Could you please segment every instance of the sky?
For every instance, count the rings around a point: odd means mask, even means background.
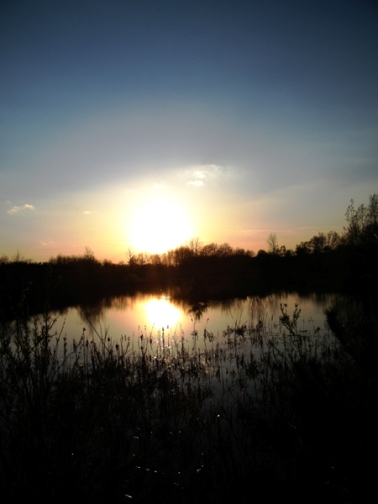
[[[346,209],[352,198],[356,204],[368,203],[369,195],[378,193],[378,3],[372,0],[246,0],[153,0],[3,0],[0,9],[0,255],[21,255],[40,262],[59,255],[82,255],[88,246],[98,259],[126,260],[128,251],[164,252],[197,236],[203,244],[214,242],[252,250],[267,249],[268,234],[275,233],[279,244],[291,248],[320,232],[343,231]]]

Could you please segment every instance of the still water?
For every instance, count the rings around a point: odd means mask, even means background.
[[[229,327],[233,328],[243,326],[252,327],[261,321],[274,332],[279,329],[280,305],[286,303],[288,312],[291,316],[296,304],[302,310],[297,329],[310,330],[319,327],[321,331],[326,329],[324,309],[332,305],[335,296],[331,294],[312,294],[280,293],[263,297],[255,296],[242,299],[232,299],[192,304],[186,301],[176,299],[167,293],[155,294],[139,294],[132,296],[121,296],[105,300],[95,306],[69,308],[59,314],[54,329],[66,336],[69,341],[78,340],[85,329],[87,336],[99,334],[116,340],[122,336],[136,340],[142,335],[159,339],[163,334],[165,338],[189,338],[194,335],[200,338],[205,330],[218,337]]]

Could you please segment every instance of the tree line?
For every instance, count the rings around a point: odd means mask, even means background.
[[[99,261],[88,246],[83,255],[75,256],[59,255],[46,262],[35,262],[26,259],[19,253],[12,259],[0,255],[0,295],[2,306],[8,306],[28,295],[31,304],[40,307],[43,299],[49,298],[53,305],[59,306],[80,304],[95,298],[130,292],[143,289],[151,291],[179,287],[182,295],[205,298],[220,296],[242,296],[272,289],[323,289],[336,291],[370,287],[376,279],[375,265],[378,249],[378,194],[370,196],[368,204],[356,207],[352,200],[346,211],[346,225],[341,235],[334,231],[326,233],[320,232],[307,241],[299,243],[294,250],[279,245],[276,234],[271,232],[267,240],[268,249],[256,252],[225,244],[202,244],[198,238],[162,254],[134,253],[130,248],[126,254],[126,260],[117,264],[107,260]]]

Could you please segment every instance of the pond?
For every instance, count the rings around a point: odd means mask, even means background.
[[[225,401],[229,404],[234,401],[237,393],[246,393],[255,398],[271,386],[260,381],[268,379],[264,370],[279,368],[284,361],[293,362],[305,354],[306,358],[321,357],[323,350],[334,345],[335,339],[327,326],[324,310],[332,305],[337,296],[330,294],[304,294],[283,292],[262,296],[252,296],[241,299],[216,300],[192,303],[164,292],[158,294],[141,294],[109,298],[96,305],[67,308],[61,312],[52,314],[56,320],[52,332],[66,339],[68,352],[76,348],[82,348],[78,362],[89,362],[82,352],[84,348],[79,342],[87,348],[92,341],[106,352],[102,355],[126,356],[132,368],[140,358],[146,358],[159,377],[167,370],[186,385],[192,381],[206,389],[214,399]],[[288,326],[282,323],[282,308],[292,322],[294,314],[300,314],[292,339]],[[58,356],[63,359],[62,345],[59,345]]]
[[[67,451],[69,461],[74,454],[81,463],[83,453],[95,453],[99,446],[100,460],[110,447],[120,457],[119,445],[128,465],[127,474],[135,474],[143,468],[148,477],[165,473],[169,470],[174,484],[181,473],[186,475],[181,485],[203,470],[209,471],[206,483],[221,460],[227,469],[235,467],[235,475],[248,468],[248,475],[255,474],[263,467],[270,476],[280,464],[278,456],[290,449],[284,465],[289,466],[304,435],[298,434],[301,417],[318,419],[318,402],[313,403],[315,414],[308,415],[308,405],[318,398],[317,390],[326,391],[326,401],[321,406],[323,416],[327,417],[330,405],[328,399],[329,377],[336,373],[336,379],[332,386],[339,391],[339,371],[346,362],[325,322],[324,309],[334,304],[336,295],[285,293],[192,304],[169,293],[157,295],[143,294],[107,299],[96,305],[72,308],[51,315],[57,318],[52,330],[66,339],[67,345],[54,346],[55,338],[43,338],[44,330],[32,332],[32,345],[16,335],[15,352],[5,348],[3,355],[3,391],[9,390],[9,374],[14,382],[13,391],[27,404],[13,410],[23,418],[25,409],[32,406],[31,418],[35,419],[35,405],[42,407],[37,423],[49,413],[46,431],[58,423],[54,453]],[[17,425],[34,427],[32,422],[14,422],[10,416],[7,423]],[[272,439],[277,440],[277,450],[272,452]],[[65,443],[73,431],[72,444]],[[151,488],[152,483],[147,479],[144,488]],[[315,432],[318,427],[311,424],[309,431]],[[221,479],[228,473],[222,468]],[[12,399],[6,395],[6,406]]]
[[[50,352],[49,343],[56,339],[43,338],[44,332],[33,327],[30,347],[28,338],[14,330],[15,343],[8,346],[6,336],[0,369],[1,398],[0,409],[10,460],[32,461],[40,438],[49,449],[43,474],[48,474],[48,467],[57,467],[64,476],[69,475],[66,459],[73,467],[72,474],[89,471],[91,483],[113,469],[115,460],[126,476],[128,496],[140,495],[139,488],[148,489],[147,503],[163,484],[180,485],[182,491],[176,499],[202,484],[223,490],[221,483],[227,479],[234,485],[240,475],[248,483],[252,474],[269,486],[272,476],[287,468],[294,471],[289,490],[316,467],[308,453],[314,453],[316,464],[336,460],[333,446],[344,447],[346,437],[340,434],[340,424],[351,417],[350,431],[360,434],[373,416],[373,406],[355,430],[355,420],[376,395],[374,387],[361,379],[359,361],[366,372],[366,354],[344,352],[325,322],[324,309],[336,306],[341,314],[357,315],[354,327],[359,329],[364,318],[356,302],[338,304],[342,297],[337,295],[285,293],[191,304],[169,292],[157,294],[141,294],[107,299],[95,305],[70,308],[50,314],[57,319],[52,329],[67,339],[67,350]],[[364,332],[352,330],[348,343],[353,343]],[[25,446],[31,446],[32,456],[25,457]],[[359,437],[350,446],[363,446]],[[369,447],[373,432],[363,442]],[[316,470],[313,477],[316,483],[320,471]],[[370,369],[377,369],[372,360]]]
[[[163,292],[159,295],[142,293],[132,296],[121,296],[104,300],[99,304],[92,306],[69,308],[60,313],[53,313],[58,319],[54,329],[67,336],[68,342],[79,338],[85,328],[87,336],[99,335],[111,337],[114,341],[123,336],[135,342],[142,335],[156,340],[164,336],[166,340],[171,339],[189,340],[194,336],[198,336],[198,344],[200,345],[205,330],[217,337],[229,328],[240,327],[244,325],[248,328],[256,326],[260,321],[272,334],[278,330],[280,322],[279,318],[281,314],[280,305],[285,303],[290,316],[297,304],[301,311],[298,328],[304,330],[312,330],[319,327],[321,332],[326,330],[324,310],[331,305],[336,297],[332,294],[311,293],[307,295],[281,292],[263,297],[256,296],[239,299],[216,300],[203,303],[199,302],[192,304]]]

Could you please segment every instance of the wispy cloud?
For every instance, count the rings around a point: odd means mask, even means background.
[[[15,206],[8,210],[7,213],[12,215],[17,213],[22,212],[29,210],[33,210],[36,208],[32,205],[28,204],[24,204],[23,206]]]
[[[194,173],[194,177],[197,178],[202,179],[206,178],[205,172],[204,174],[202,171],[195,171]]]
[[[208,165],[196,166],[186,171],[186,176],[191,179],[185,185],[199,187],[204,185],[206,180],[214,179],[220,176],[222,172],[223,168],[221,166],[213,164]]]

